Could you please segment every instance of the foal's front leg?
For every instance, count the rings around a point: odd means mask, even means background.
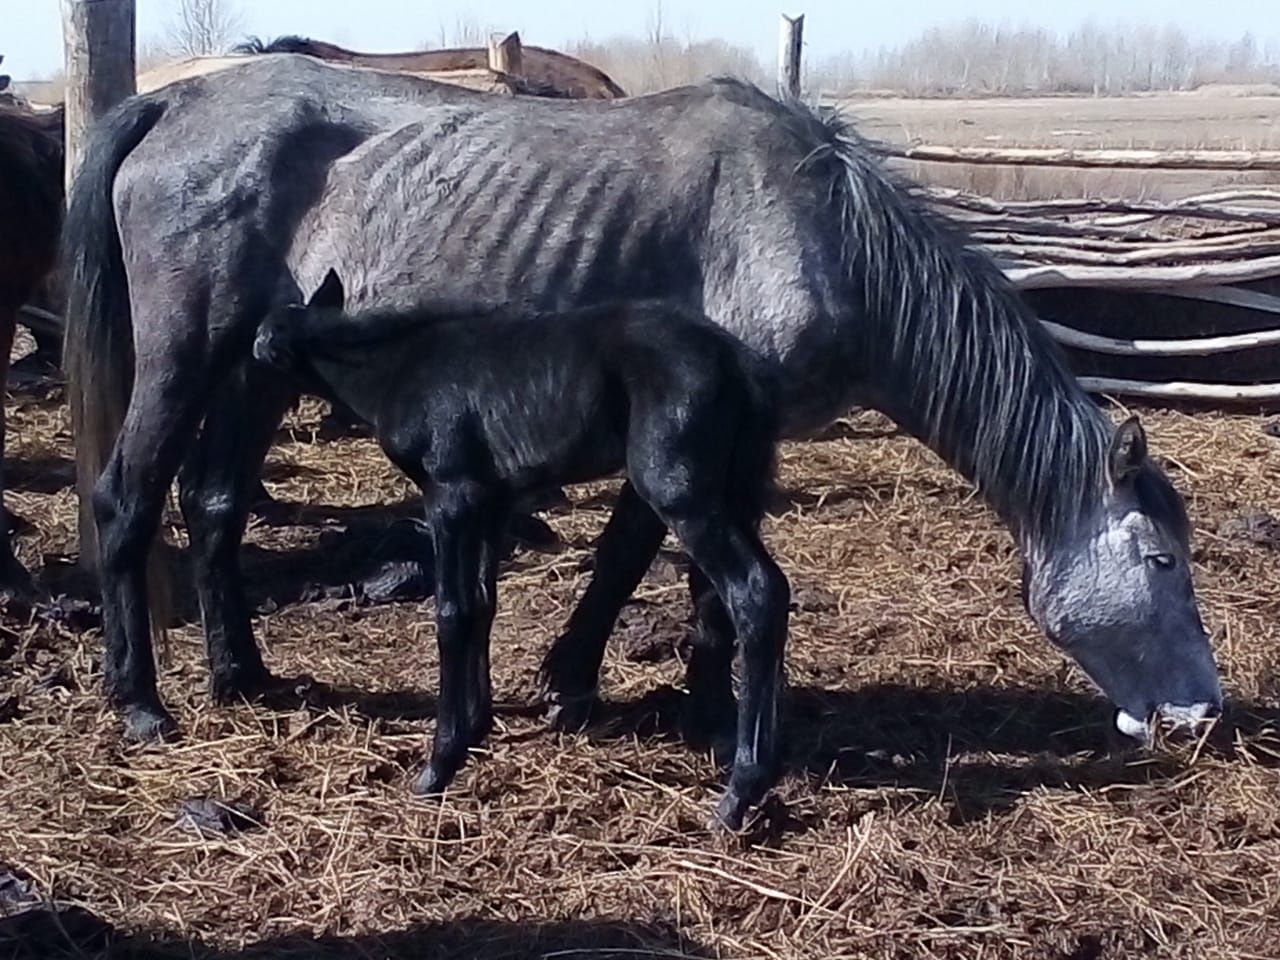
[[[465,761],[467,751],[480,727],[487,729],[491,708],[488,698],[487,655],[483,657],[485,678],[483,686],[478,683],[483,650],[477,650],[478,633],[483,627],[485,634],[492,619],[492,591],[484,590],[480,579],[484,555],[495,550],[495,545],[485,543],[476,498],[468,491],[450,487],[439,490],[429,517],[434,553],[439,680],[436,727],[430,762],[411,787],[415,795],[441,794]]]

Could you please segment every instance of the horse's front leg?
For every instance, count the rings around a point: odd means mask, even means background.
[[[487,680],[483,690],[476,685],[479,658],[475,649],[479,627],[491,621],[492,614],[480,609],[477,602],[484,593],[480,583],[482,558],[485,548],[475,498],[462,485],[436,488],[429,516],[434,552],[437,641],[439,656],[439,677],[436,726],[430,760],[411,788],[416,795],[435,795],[444,791],[464,762],[473,737],[473,727],[486,719],[490,707],[486,704]]]
[[[205,635],[213,698],[222,703],[262,693],[271,686],[272,677],[264,665],[253,636],[239,560],[241,542],[263,462],[273,436],[295,393],[288,383],[266,369],[247,362],[240,364],[216,392],[201,434],[182,467],[180,477],[181,503],[191,542],[194,571]]]
[[[595,704],[599,673],[607,642],[621,609],[642,580],[662,542],[667,527],[637,494],[630,483],[624,484],[614,510],[598,542],[594,572],[582,599],[574,610],[566,628],[542,660],[538,680],[549,721],[562,730],[578,730],[588,722]]]

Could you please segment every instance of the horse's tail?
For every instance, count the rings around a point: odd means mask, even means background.
[[[164,113],[165,102],[137,97],[114,109],[94,128],[83,152],[83,160],[70,190],[62,240],[62,262],[67,295],[63,359],[76,453],[77,486],[80,500],[80,561],[97,570],[98,548],[92,501],[93,488],[112,450],[126,412],[132,390],[134,367],[133,330],[128,287],[112,193],[119,168]]]

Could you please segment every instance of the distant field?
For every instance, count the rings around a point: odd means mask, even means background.
[[[1239,96],[1228,90],[1114,98],[1071,97],[963,100],[883,98],[841,100],[864,135],[895,143],[931,143],[957,146],[1270,150],[1280,149],[1280,96]],[[1047,169],[911,163],[907,165],[911,175],[937,186],[959,187],[1009,200],[1065,196],[1107,196],[1171,198],[1230,184],[1278,182],[1276,173],[1206,173]]]

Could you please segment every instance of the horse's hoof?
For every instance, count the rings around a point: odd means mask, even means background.
[[[6,555],[0,554],[0,598],[18,601],[31,601],[37,598],[38,594],[36,585],[30,573],[11,552]]]
[[[746,814],[750,807],[731,787],[726,792],[718,804],[710,825],[712,830],[719,831],[737,832],[741,830]]]
[[[215,703],[222,706],[229,706],[243,701],[257,702],[292,701],[305,698],[307,692],[314,684],[314,679],[305,675],[285,677],[275,675],[265,668],[235,673],[228,676],[214,676],[211,680],[211,696]]]
[[[152,706],[132,705],[126,708],[124,719],[124,736],[126,740],[139,743],[153,743],[172,739],[177,732],[177,724],[173,717],[161,706],[157,704]]]
[[[546,552],[557,550],[563,545],[559,536],[549,524],[532,514],[518,514],[510,518],[508,529],[511,536],[519,543],[531,549]]]
[[[599,703],[594,692],[580,696],[570,696],[558,693],[549,693],[544,696],[544,716],[551,729],[567,733],[577,733],[588,727]]]
[[[449,771],[436,765],[434,761],[429,763],[411,784],[410,791],[416,797],[430,798],[442,796],[451,781],[456,771]]]

